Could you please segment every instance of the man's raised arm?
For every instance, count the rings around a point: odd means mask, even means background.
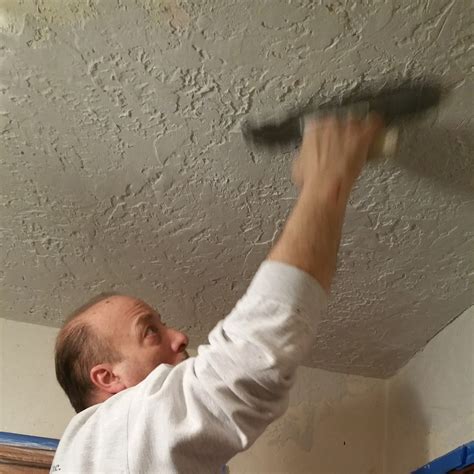
[[[315,278],[328,294],[336,268],[336,261],[345,211],[351,189],[366,160],[369,149],[377,133],[382,128],[381,120],[370,116],[367,120],[339,122],[335,118],[319,122],[314,121],[307,124],[299,156],[294,165],[293,178],[296,184],[302,188],[298,202],[288,220],[281,237],[270,253],[268,259],[283,262],[303,270]]]
[[[294,172],[294,179],[302,188],[298,202],[279,240],[253,279],[246,293],[227,317],[219,322],[209,334],[209,344],[198,347],[198,355],[175,366],[156,371],[139,385],[130,407],[129,420],[130,452],[138,453],[130,471],[149,472],[153,466],[145,463],[147,452],[154,452],[153,459],[163,472],[217,472],[221,466],[239,452],[248,448],[269,425],[286,411],[289,399],[289,391],[295,380],[297,368],[309,355],[319,320],[325,312],[327,295],[334,272],[345,208],[351,188],[365,161],[369,147],[380,125],[374,118],[364,122],[326,122],[312,123],[306,128],[303,145]],[[160,440],[147,448],[143,439]],[[144,431],[153,435],[144,439]],[[162,403],[170,399],[174,403]]]

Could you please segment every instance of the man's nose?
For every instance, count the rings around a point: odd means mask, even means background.
[[[183,352],[186,348],[188,344],[189,340],[186,334],[174,329],[171,329],[172,333],[171,340],[171,347],[173,351],[174,352],[178,353]]]

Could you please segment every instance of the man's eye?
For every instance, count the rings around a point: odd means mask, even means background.
[[[158,334],[158,329],[156,327],[152,326],[148,327],[145,333],[145,337],[152,335],[154,335]]]

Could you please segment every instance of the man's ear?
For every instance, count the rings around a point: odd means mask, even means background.
[[[90,378],[95,387],[101,392],[105,392],[112,395],[117,393],[127,388],[121,380],[119,376],[115,374],[113,368],[111,364],[100,364],[93,367],[90,371]]]

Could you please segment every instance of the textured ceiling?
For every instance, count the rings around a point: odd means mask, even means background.
[[[169,322],[189,332],[192,346],[205,341],[209,329],[232,308],[277,236],[297,194],[289,181],[290,153],[251,153],[243,143],[239,124],[249,113],[253,116],[291,107],[298,101],[327,96],[357,87],[362,83],[434,75],[454,89],[442,107],[413,128],[403,130],[398,157],[368,166],[358,183],[348,210],[338,272],[328,316],[321,324],[309,365],[345,372],[384,377],[398,369],[435,334],[473,302],[474,169],[472,163],[472,4],[471,0],[375,1],[232,1],[228,0],[130,1],[5,0],[0,3],[1,63],[0,81],[1,317],[59,326],[65,314],[99,291],[118,290],[134,294],[155,305]]]

